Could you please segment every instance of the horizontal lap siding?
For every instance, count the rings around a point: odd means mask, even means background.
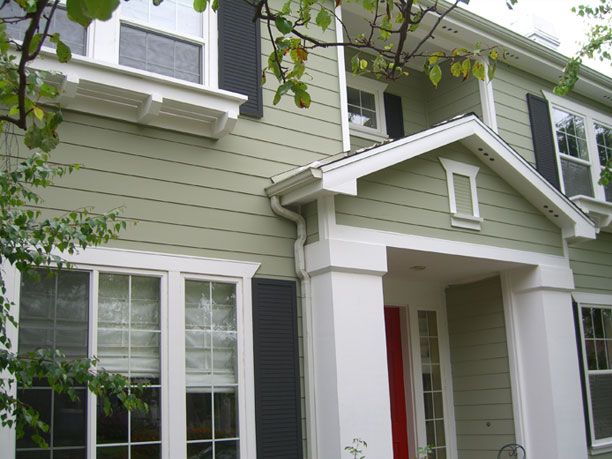
[[[612,234],[604,232],[600,232],[597,237],[597,240],[584,242],[571,245],[569,249],[570,265],[574,274],[576,290],[587,292],[605,294],[612,294]]]
[[[446,290],[446,298],[451,357],[458,453],[460,458],[470,459],[495,457],[496,452],[505,444],[514,442],[514,424],[506,336],[500,279],[496,277],[470,284],[451,286]]]
[[[560,230],[489,168],[478,160],[474,155],[457,143],[370,175],[358,180],[358,196],[336,196],[337,220],[339,224],[474,243],[560,255],[562,251]],[[439,156],[478,165],[480,169],[477,179],[478,193],[481,215],[484,219],[481,232],[450,227],[450,218],[446,175],[438,159]]]
[[[462,114],[474,112],[477,116],[482,117],[478,80],[472,77],[464,81],[460,78],[453,78],[449,70],[446,66],[443,70],[443,77],[437,89],[430,84],[428,100],[428,120],[431,125],[441,122]]]
[[[59,181],[46,193],[43,206],[55,214],[83,206],[93,206],[96,213],[123,206],[123,216],[132,223],[112,245],[117,247],[230,259],[255,261],[263,263],[257,275],[278,278],[294,278],[293,244],[296,225],[277,216],[272,211],[264,189],[271,184],[269,177],[342,151],[342,139],[336,50],[311,54],[308,68],[314,79],[309,87],[314,101],[310,111],[297,108],[290,97],[275,106],[272,102],[275,86],[270,78],[264,90],[264,116],[260,119],[241,117],[232,133],[218,141],[82,114],[67,112],[60,133],[61,145],[52,153],[52,161],[63,164],[80,163],[82,169]],[[268,44],[264,38],[262,54],[265,60]],[[334,30],[329,30],[327,38],[335,38]]]

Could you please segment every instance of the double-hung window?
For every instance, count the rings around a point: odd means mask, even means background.
[[[550,104],[553,129],[558,161],[562,190],[568,197],[583,196],[601,201],[607,201],[612,202],[612,184],[605,187],[598,183],[602,169],[612,156],[612,117],[587,108],[568,100],[549,93],[544,93]]]
[[[19,353],[42,349],[60,350],[70,358],[97,357],[99,368],[126,376],[134,384],[144,384],[142,396],[150,408],[147,412],[126,411],[118,400],[112,400],[112,414],[106,417],[103,407],[85,387],[77,387],[78,401],[70,401],[67,396],[54,394],[45,381],[35,381],[32,386],[18,388],[17,397],[40,412],[42,419],[51,427],[44,437],[50,447],[42,450],[27,435],[15,441],[15,458],[73,459],[82,458],[168,459],[179,457],[221,459],[254,457],[252,441],[253,409],[252,355],[244,350],[250,348],[250,306],[244,299],[250,297],[250,279],[258,264],[140,254],[133,264],[129,252],[93,249],[82,264],[77,254],[75,269],[49,273],[40,270],[37,276],[21,276],[19,291],[19,327],[17,340]],[[106,262],[97,265],[96,256],[100,252]]]
[[[583,376],[586,395],[591,447],[595,449],[612,449],[612,296],[608,297],[578,293],[574,295],[578,302],[578,313],[584,372]]]
[[[364,77],[360,77],[352,75],[347,75],[347,89],[348,117],[351,134],[357,137],[367,138],[373,140],[381,140],[387,136],[386,131],[386,124],[384,108],[384,92],[387,85],[379,81]]]

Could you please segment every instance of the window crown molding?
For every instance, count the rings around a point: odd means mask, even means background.
[[[238,118],[240,105],[247,101],[247,96],[219,89],[208,88],[201,85],[114,64],[96,62],[86,57],[74,56],[70,63],[59,63],[51,53],[44,52],[33,64],[34,68],[51,72],[51,78],[60,81],[63,92],[57,99],[45,103],[56,104],[67,109],[200,136],[218,139],[228,134],[233,130]]]

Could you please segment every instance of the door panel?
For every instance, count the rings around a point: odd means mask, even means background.
[[[389,307],[385,307],[385,316],[387,355],[389,378],[390,401],[392,428],[394,459],[408,459],[407,423],[406,412],[406,405],[404,387],[404,370],[402,354],[400,318],[400,312],[399,308]]]

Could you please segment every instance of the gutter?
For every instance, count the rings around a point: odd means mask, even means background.
[[[316,414],[315,395],[314,362],[314,353],[312,333],[312,304],[310,284],[310,277],[305,267],[305,254],[304,247],[307,235],[305,219],[301,215],[286,208],[281,205],[279,196],[274,195],[270,197],[271,203],[271,208],[275,214],[296,223],[297,236],[294,245],[295,272],[300,280],[300,295],[302,302],[304,353],[306,417],[308,459],[317,459],[317,454]],[[306,172],[312,171],[309,168]]]

